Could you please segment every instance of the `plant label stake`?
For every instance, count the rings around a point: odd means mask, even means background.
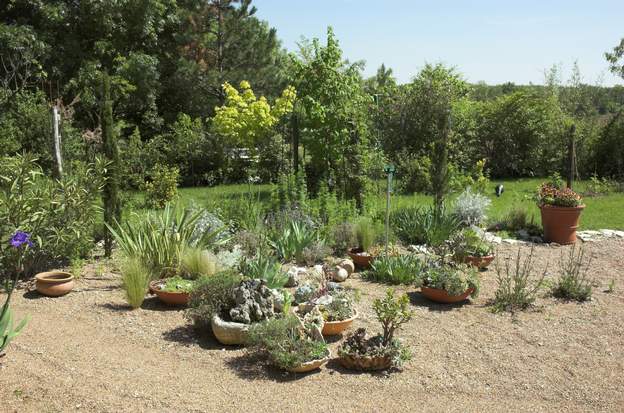
[[[385,246],[386,256],[388,255],[389,233],[389,228],[390,206],[390,199],[392,191],[392,180],[395,169],[394,165],[390,164],[384,165],[384,171],[387,175],[386,211],[385,228]]]

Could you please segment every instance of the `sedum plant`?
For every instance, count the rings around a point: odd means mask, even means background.
[[[455,296],[460,295],[470,289],[472,290],[470,296],[474,298],[478,296],[480,289],[480,281],[476,269],[462,264],[451,263],[441,262],[431,266],[424,276],[416,282],[417,286],[420,285],[430,288],[444,290],[451,296]]]

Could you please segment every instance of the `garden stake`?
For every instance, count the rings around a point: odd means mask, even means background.
[[[389,228],[390,206],[390,198],[392,190],[392,178],[395,171],[395,167],[390,164],[384,166],[384,170],[387,174],[387,197],[386,208],[385,231],[385,246],[386,256],[388,255],[389,233]]]

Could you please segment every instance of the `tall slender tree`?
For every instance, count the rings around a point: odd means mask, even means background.
[[[110,77],[106,72],[103,76],[103,89],[101,111],[101,122],[103,149],[104,155],[108,163],[106,170],[106,181],[103,190],[104,216],[104,222],[111,225],[116,221],[120,221],[121,213],[119,194],[119,180],[120,166],[119,151],[114,129],[113,118],[113,104],[110,91]],[[110,233],[106,231],[105,242],[105,256],[110,257],[112,250],[112,237]]]

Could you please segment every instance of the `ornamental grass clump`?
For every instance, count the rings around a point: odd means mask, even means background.
[[[558,280],[552,291],[553,296],[564,299],[582,302],[591,299],[592,293],[591,281],[588,276],[588,271],[591,265],[591,258],[585,262],[585,252],[583,247],[578,248],[574,245],[567,254],[562,252],[560,263],[560,275]]]
[[[135,257],[123,259],[121,264],[122,282],[122,286],[125,292],[126,299],[129,305],[134,309],[139,308],[143,302],[148,289],[148,285],[151,278],[151,273],[141,260]]]

